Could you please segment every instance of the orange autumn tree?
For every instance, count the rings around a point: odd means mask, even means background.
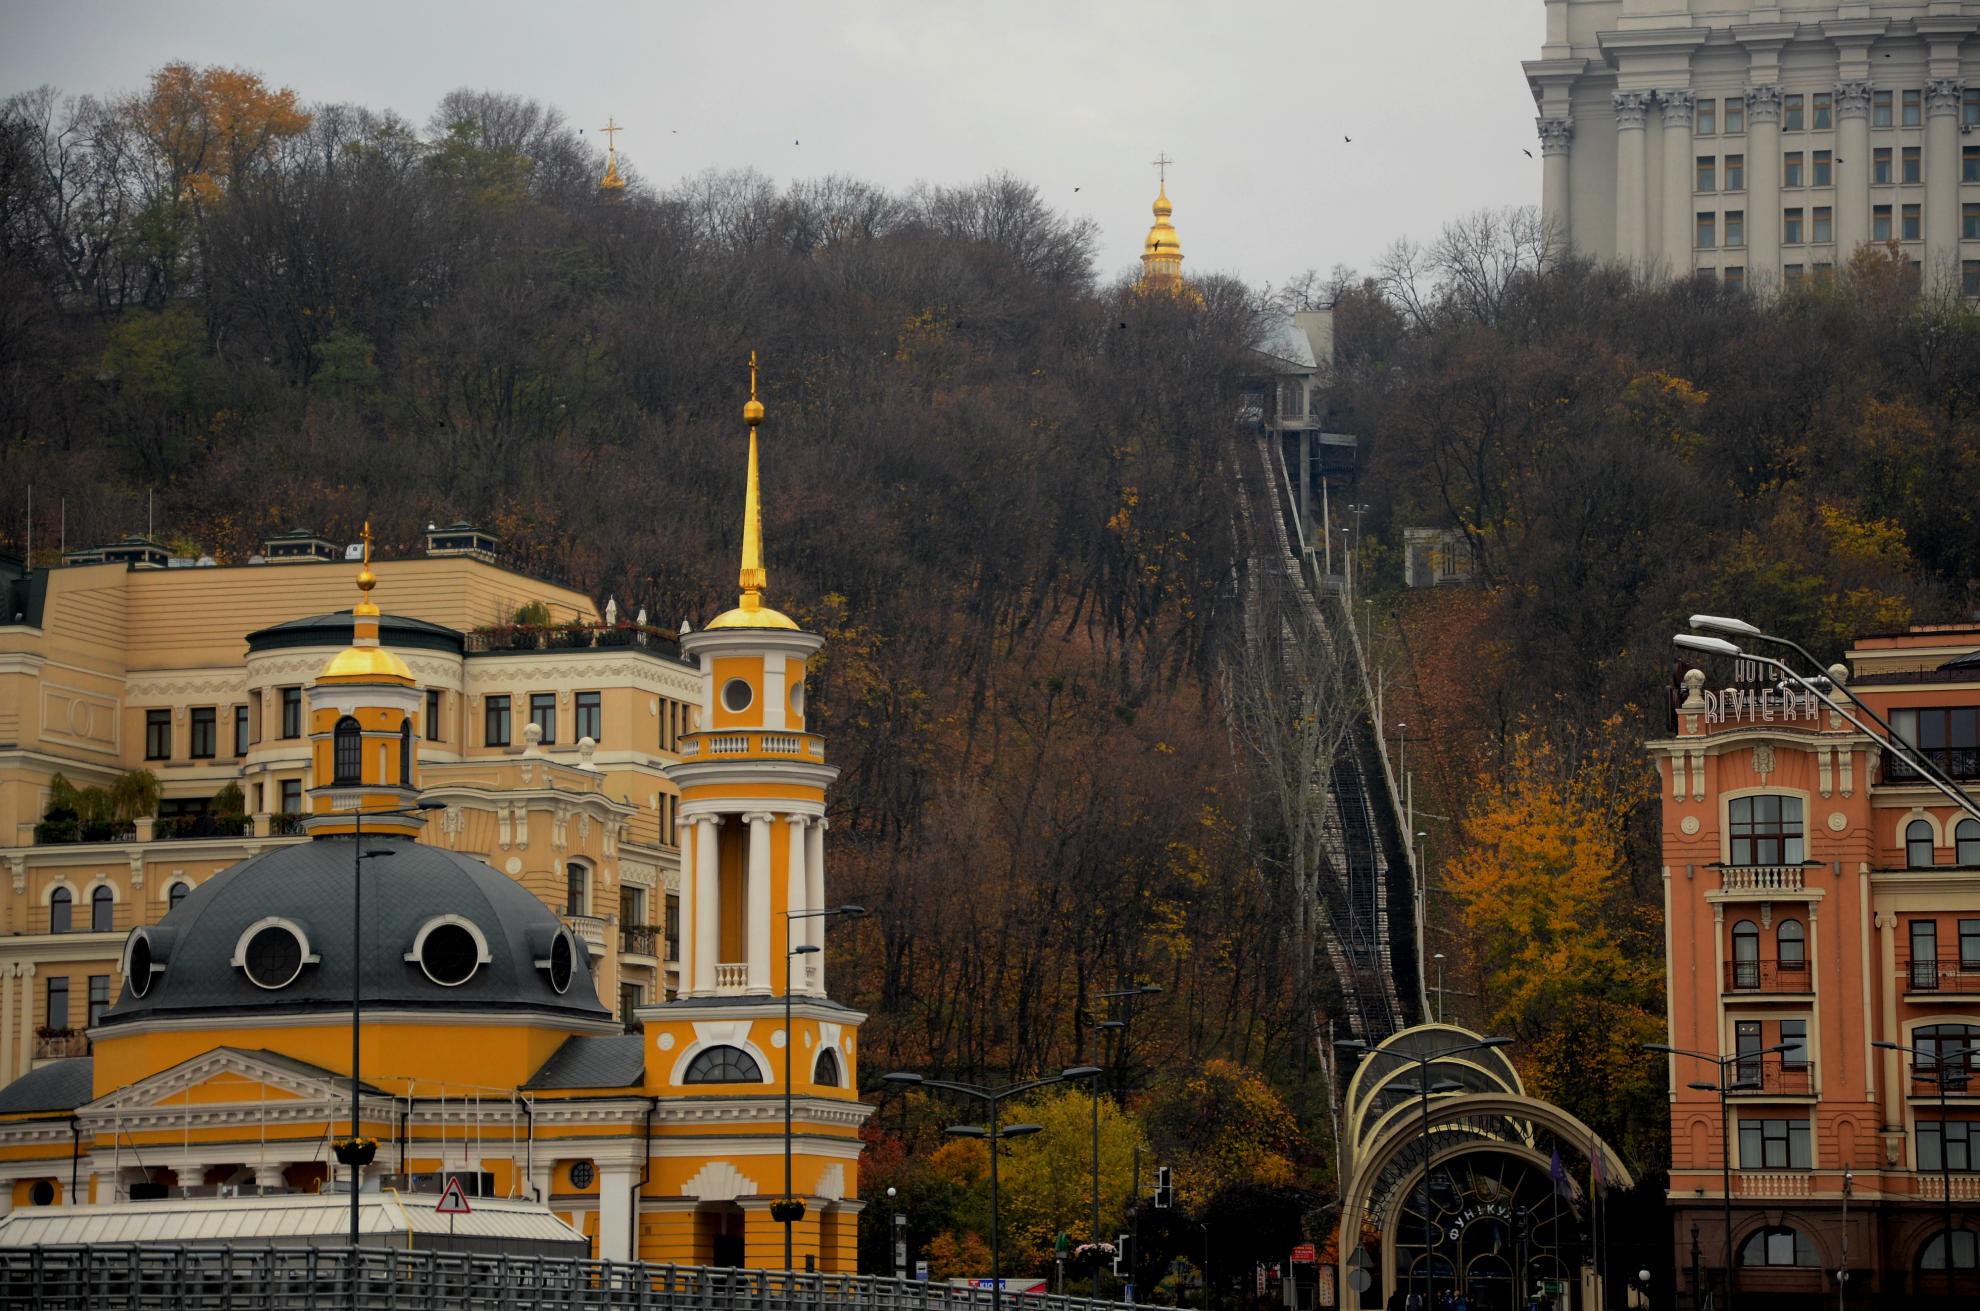
[[[1519,1040],[1514,1053],[1531,1092],[1567,1107],[1642,1161],[1660,1153],[1656,1104],[1661,1067],[1646,1058],[1640,1046],[1661,1039],[1661,933],[1658,912],[1632,889],[1627,852],[1629,818],[1652,777],[1628,745],[1620,718],[1612,718],[1580,737],[1553,739],[1529,729],[1514,738],[1503,761],[1479,774],[1461,827],[1463,846],[1445,870],[1492,1027]]]
[[[134,104],[135,119],[169,170],[176,194],[203,202],[212,200],[248,167],[266,160],[276,142],[302,134],[312,117],[299,108],[295,90],[270,88],[252,71],[215,66],[202,68],[176,61],[154,72],[149,92]]]

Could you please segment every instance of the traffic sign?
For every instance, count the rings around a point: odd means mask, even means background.
[[[1374,1264],[1373,1259],[1365,1248],[1357,1247],[1353,1252],[1348,1262],[1349,1267],[1356,1269],[1372,1269]]]
[[[1349,1288],[1357,1293],[1366,1291],[1372,1284],[1372,1276],[1366,1268],[1355,1267],[1350,1270],[1346,1281]]]
[[[450,1215],[471,1214],[471,1209],[464,1193],[458,1175],[450,1178],[439,1202],[435,1208],[437,1213]]]

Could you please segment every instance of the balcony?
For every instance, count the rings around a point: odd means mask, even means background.
[[[136,835],[136,824],[96,821],[84,822],[73,819],[45,819],[34,824],[33,837],[36,845],[62,845],[78,843],[120,843],[132,841]]]
[[[1980,748],[1966,746],[1962,747],[1924,749],[1919,752],[1949,777],[1962,782],[1980,779]],[[1883,766],[1883,781],[1892,784],[1923,782],[1925,776],[1904,759],[1893,753],[1885,755]]]
[[[1813,1097],[1815,1092],[1812,1067],[1805,1063],[1783,1064],[1776,1060],[1742,1061],[1736,1063],[1732,1075],[1735,1085],[1729,1089],[1736,1097]]]
[[[1812,975],[1807,962],[1751,961],[1733,961],[1726,964],[1726,989],[1728,993],[1752,994],[1807,995],[1813,992]]]
[[[602,956],[605,951],[607,924],[602,917],[579,914],[567,914],[563,917],[566,924],[585,946],[588,955],[594,957]]]
[[[1812,1173],[1804,1171],[1740,1171],[1734,1174],[1734,1193],[1746,1197],[1791,1199],[1809,1197],[1812,1192]]]
[[[1805,867],[1799,864],[1780,866],[1720,866],[1721,892],[1730,894],[1775,895],[1799,894],[1805,891]]]
[[[715,967],[715,981],[718,992],[740,992],[748,986],[748,966],[744,963],[717,963]]]
[[[1921,1171],[1914,1176],[1916,1184],[1913,1194],[1920,1200],[1943,1203],[1947,1179],[1940,1171],[1934,1170],[1929,1172]],[[1980,1202],[1980,1174],[1955,1171],[1950,1176],[1951,1199],[1956,1202]]]
[[[600,648],[643,648],[674,659],[679,659],[678,637],[672,630],[620,622],[611,626],[582,622],[558,624],[510,624],[473,629],[466,635],[466,650],[469,654],[484,655],[551,650],[576,650]]]
[[[699,732],[682,736],[677,752],[683,760],[703,760],[749,758],[791,759],[820,763],[825,759],[824,740],[816,734],[788,732]]]
[[[1948,1001],[1960,1002],[1980,993],[1980,965],[1933,959],[1912,959],[1901,963],[1899,977],[1907,1000],[1917,1002],[1942,998]]]
[[[671,951],[671,946],[665,940],[661,929],[657,926],[627,925],[621,928],[621,953],[625,955],[661,959],[662,950]]]
[[[43,1027],[36,1030],[33,1054],[36,1061],[85,1056],[90,1055],[91,1047],[85,1031],[72,1029],[53,1030]]]

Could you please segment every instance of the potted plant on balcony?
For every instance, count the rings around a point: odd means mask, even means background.
[[[805,1213],[805,1203],[799,1198],[782,1198],[772,1202],[769,1209],[771,1217],[776,1223],[794,1223],[801,1220]]]
[[[369,1166],[375,1158],[379,1140],[366,1136],[346,1136],[334,1141],[333,1150],[336,1160],[343,1165],[357,1167]]]
[[[580,621],[573,620],[559,627],[556,632],[555,643],[558,647],[571,648],[585,648],[591,646],[591,630]]]

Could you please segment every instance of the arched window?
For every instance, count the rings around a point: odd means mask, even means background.
[[[1980,867],[1980,820],[1966,819],[1960,822],[1956,829],[1956,864],[1966,868]]]
[[[1751,920],[1741,920],[1735,924],[1732,931],[1733,953],[1733,987],[1738,988],[1758,988],[1760,981],[1759,950],[1759,929]]]
[[[114,909],[114,895],[111,888],[106,885],[99,885],[91,891],[91,920],[90,931],[100,933],[113,931]]]
[[[1777,928],[1777,958],[1780,971],[1800,971],[1806,968],[1806,943],[1804,926],[1797,919],[1790,918],[1781,920]]]
[[[821,1086],[838,1087],[843,1086],[843,1077],[837,1053],[833,1048],[821,1048],[814,1066],[813,1082]]]
[[[168,912],[178,907],[191,890],[190,885],[184,882],[175,882],[168,892]]]
[[[1818,1262],[1813,1244],[1800,1230],[1783,1227],[1766,1227],[1753,1234],[1742,1243],[1739,1255],[1740,1266],[1815,1266]]]
[[[1973,1230],[1961,1228],[1951,1231],[1951,1267],[1956,1270],[1973,1270],[1980,1264],[1980,1235]],[[1921,1251],[1918,1269],[1934,1271],[1947,1269],[1946,1250],[1947,1234],[1941,1229],[1934,1232]]]
[[[755,1060],[746,1052],[733,1046],[718,1045],[704,1049],[690,1061],[682,1080],[686,1084],[743,1083],[760,1083],[762,1079],[761,1071]]]
[[[567,885],[566,914],[570,916],[581,916],[587,914],[588,869],[583,863],[574,861],[567,864]]]
[[[412,761],[413,757],[413,743],[411,722],[409,718],[402,722],[400,733],[399,758],[400,784],[404,787],[411,787],[413,783]]]
[[[354,717],[344,716],[335,724],[333,741],[333,785],[354,785],[362,782],[362,734],[360,725]]]
[[[1908,824],[1906,830],[1906,854],[1907,868],[1915,869],[1930,868],[1934,863],[1934,846],[1932,828],[1928,821],[1918,819]]]
[[[54,933],[65,933],[72,930],[73,895],[68,888],[58,888],[52,891],[49,904],[50,914],[49,932]]]

